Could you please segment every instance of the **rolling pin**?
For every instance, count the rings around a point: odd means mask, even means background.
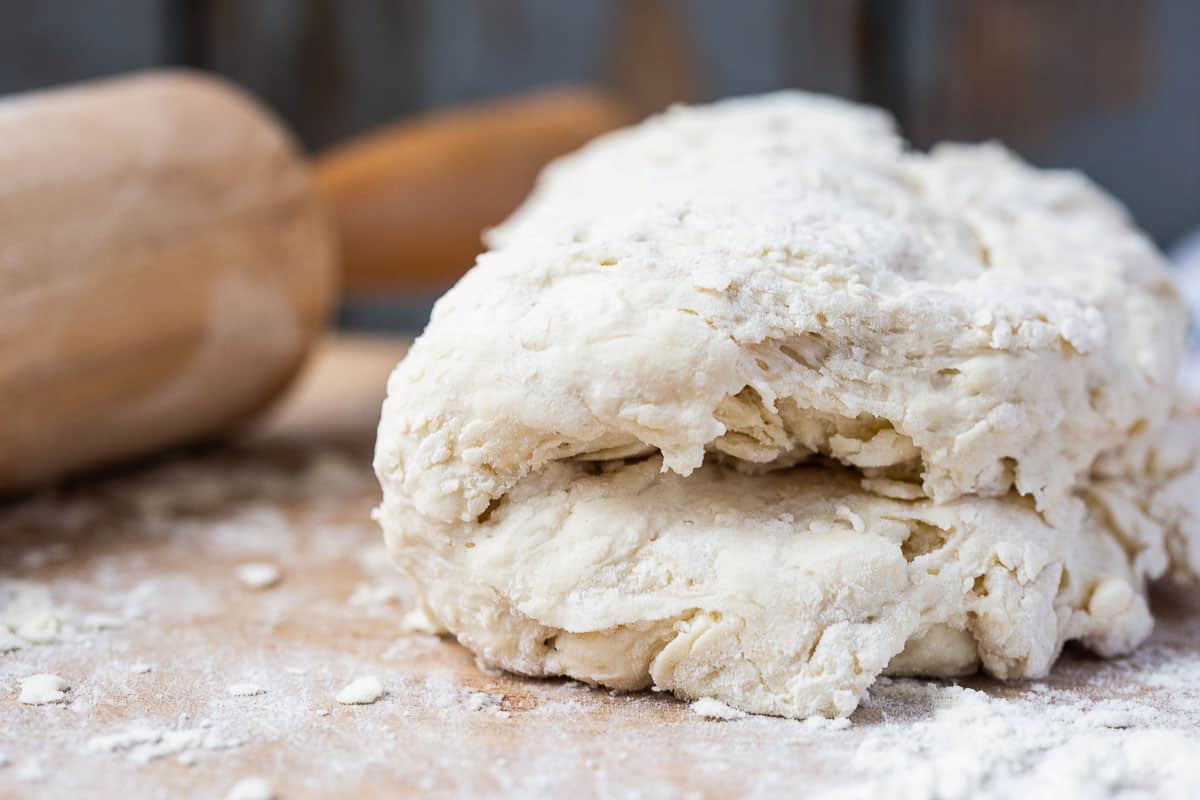
[[[463,273],[480,251],[480,231],[502,221],[528,194],[540,169],[552,158],[575,149],[602,132],[629,124],[634,120],[621,105],[602,93],[580,89],[557,89],[521,98],[431,114],[354,139],[323,154],[316,164],[316,179],[322,195],[328,198],[341,237],[345,290],[349,295],[396,288],[398,265],[411,288],[440,287]]]
[[[403,125],[337,149],[314,170],[283,126],[252,99],[222,81],[188,72],[158,72],[0,100],[0,492],[26,488],[95,466],[224,433],[271,402],[286,387],[324,326],[341,282],[350,291],[409,287],[434,280],[448,282],[469,268],[482,229],[499,221],[519,201],[544,162],[625,120],[607,100],[579,93],[510,102]]]

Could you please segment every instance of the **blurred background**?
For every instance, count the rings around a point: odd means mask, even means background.
[[[793,87],[833,93],[887,107],[918,147],[943,139],[1001,139],[1035,163],[1080,168],[1121,198],[1163,248],[1176,247],[1200,222],[1200,3],[1193,0],[809,0],[298,0],[0,0],[0,93],[19,92],[148,67],[182,65],[214,71],[251,90],[285,119],[312,153],[396,120],[562,84],[589,85],[611,92],[636,118],[672,104]],[[379,292],[347,299],[340,318],[344,327],[420,328],[433,298],[469,263],[402,292]]]

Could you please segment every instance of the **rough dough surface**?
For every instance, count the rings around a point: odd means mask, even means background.
[[[565,675],[622,689],[663,688],[687,698],[713,697],[745,711],[800,717],[849,714],[879,673],[957,675],[983,668],[1001,678],[1043,677],[1067,640],[1079,640],[1102,656],[1128,652],[1148,634],[1152,623],[1144,597],[1145,579],[1162,573],[1166,563],[1135,560],[1098,508],[1077,528],[1051,530],[1028,503],[1017,498],[964,498],[948,504],[887,498],[862,490],[857,476],[836,468],[806,467],[751,476],[709,463],[686,478],[663,472],[657,456],[633,464],[554,464],[519,484],[484,522],[457,529],[435,525],[390,529],[389,544],[402,567],[419,578],[426,602],[444,625],[487,661],[528,675]],[[1154,527],[1144,514],[1137,518],[1142,527]]]
[[[1004,678],[1045,674],[1065,641],[1077,639],[1103,655],[1127,652],[1150,631],[1144,584],[1169,570],[1189,574],[1196,566],[1194,424],[1170,421],[1186,317],[1159,255],[1116,204],[1080,175],[1032,170],[998,146],[942,146],[928,155],[907,151],[883,113],[824,98],[784,94],[671,111],[635,128],[605,137],[548,169],[525,207],[489,236],[490,251],[437,305],[429,327],[391,377],[374,464],[385,493],[379,516],[394,556],[422,591],[428,615],[491,663],[531,675],[564,674],[618,688],[657,686],[689,698],[713,698],[744,710],[793,716],[847,714],[881,672],[950,675],[981,667]],[[1159,458],[1168,424],[1186,427],[1186,443]]]
[[[1163,426],[1184,342],[1185,313],[1160,255],[1113,201],[1078,173],[1033,170],[996,145],[939,147],[930,154],[907,152],[883,113],[824,98],[785,94],[671,111],[647,123],[603,138],[548,169],[528,203],[488,238],[492,248],[436,307],[431,324],[393,379],[379,456],[388,482],[405,493],[419,512],[438,519],[472,520],[525,475],[568,455],[604,456],[649,447],[662,450],[668,468],[686,476],[712,450],[755,463],[789,463],[817,451],[859,468],[920,475],[926,494],[943,501],[965,494],[1002,495],[1013,486],[1057,519],[1097,456],[1121,445],[1132,431]]]

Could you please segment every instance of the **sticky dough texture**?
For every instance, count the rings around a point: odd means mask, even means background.
[[[1148,635],[1145,583],[1169,570],[1190,575],[1199,563],[1195,424],[1171,417],[1173,379],[1183,345],[1184,313],[1157,253],[1113,202],[1079,175],[1034,171],[995,145],[940,147],[929,155],[906,152],[884,114],[837,101],[790,93],[675,111],[597,142],[549,168],[528,203],[488,238],[492,249],[437,305],[430,326],[390,379],[375,458],[385,497],[378,513],[396,562],[416,581],[430,614],[488,662],[530,675],[566,675],[623,689],[657,686],[687,697],[711,696],[748,711],[796,716],[848,713],[881,671],[949,676],[981,667],[1004,678],[1043,675],[1066,640],[1077,639],[1104,656],[1127,651]],[[1168,446],[1167,426],[1180,426],[1188,445]]]
[[[943,502],[968,493],[998,497],[1014,487],[1055,520],[1067,515],[1073,487],[1099,455],[1121,445],[1131,431],[1163,426],[1184,340],[1185,314],[1158,253],[1115,203],[1078,173],[1034,171],[997,146],[941,146],[928,155],[906,152],[884,113],[828,99],[785,94],[675,110],[640,126],[604,138],[548,168],[527,204],[489,237],[492,248],[435,309],[431,324],[392,380],[379,457],[387,478],[430,518],[471,520],[524,476],[568,455],[660,449],[668,468],[686,476],[714,449],[754,463],[790,464],[816,451],[856,467],[920,474],[926,494]]]
[[[994,675],[1011,678],[1044,676],[1066,639],[1080,639],[1102,655],[1125,652],[1147,635],[1152,624],[1137,576],[1117,538],[1097,530],[1051,531],[1026,504],[1013,499],[963,499],[947,505],[887,498],[862,491],[856,478],[836,469],[807,468],[753,477],[710,463],[686,478],[661,471],[658,456],[634,465],[614,464],[591,476],[582,465],[556,463],[522,483],[470,534],[434,525],[388,538],[396,557],[418,579],[441,622],[487,661],[529,675],[566,675],[622,689],[661,687],[688,698],[715,697],[745,711],[793,716],[846,714],[891,661],[895,671],[954,675],[974,670],[980,663]]]

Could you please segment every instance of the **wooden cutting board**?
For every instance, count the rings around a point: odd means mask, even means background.
[[[0,615],[16,596],[52,629],[47,640],[0,656],[0,797],[224,797],[239,780],[258,775],[282,798],[427,796],[664,797],[813,796],[825,788],[867,788],[860,748],[872,735],[927,731],[937,707],[871,701],[844,728],[762,717],[720,722],[703,719],[675,700],[656,694],[616,695],[563,680],[530,680],[482,671],[454,641],[404,630],[408,588],[388,567],[370,511],[378,498],[369,458],[385,377],[406,346],[400,341],[336,338],[322,347],[299,385],[265,424],[224,445],[198,449],[78,482],[55,492],[0,504]],[[1070,651],[1048,681],[1009,687],[981,678],[963,684],[1037,709],[1131,698],[1157,711],[1156,725],[1182,729],[1199,724],[1197,697],[1146,673],[1168,657],[1188,670],[1200,663],[1199,603],[1184,592],[1156,597],[1160,623],[1145,656],[1107,663]],[[64,704],[33,706],[17,702],[19,679],[35,673],[55,673],[71,684]],[[342,687],[364,675],[378,677],[387,692],[377,703],[353,706],[334,701]],[[239,567],[256,561],[278,568],[279,583],[255,590],[241,582]],[[1105,736],[1128,733],[1115,723]]]

